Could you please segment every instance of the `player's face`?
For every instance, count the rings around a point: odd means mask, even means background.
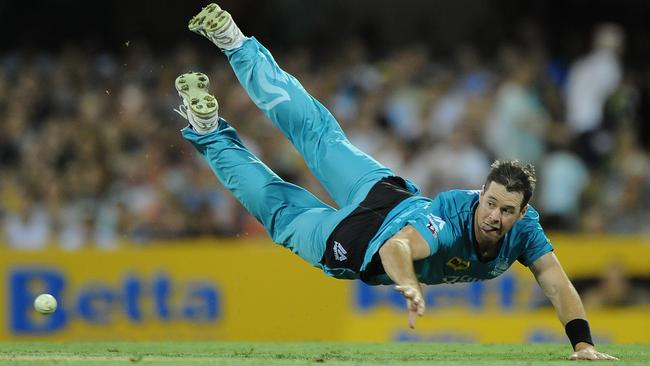
[[[474,232],[479,244],[492,244],[497,243],[524,214],[528,206],[520,209],[523,198],[523,193],[519,192],[508,192],[504,186],[495,182],[491,182],[488,186],[483,188],[474,218]]]

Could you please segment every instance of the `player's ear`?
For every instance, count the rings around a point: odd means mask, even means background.
[[[521,210],[521,211],[518,218],[519,219],[523,218],[523,217],[527,211],[527,210],[529,207],[529,206],[527,203]]]

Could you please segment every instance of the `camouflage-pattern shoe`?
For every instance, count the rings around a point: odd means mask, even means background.
[[[174,110],[187,120],[196,131],[203,134],[214,131],[218,126],[219,119],[218,116],[218,103],[215,97],[208,93],[209,83],[209,79],[205,74],[198,72],[191,72],[180,75],[175,82],[175,87],[183,101],[178,110]]]
[[[245,38],[244,36],[233,20],[231,15],[227,11],[223,10],[216,4],[212,3],[205,7],[189,21],[188,27],[191,31],[206,37],[221,49],[226,50],[237,48],[241,46]]]

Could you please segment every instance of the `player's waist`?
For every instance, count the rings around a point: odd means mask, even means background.
[[[385,177],[376,183],[356,209],[352,212],[338,224],[328,238],[325,251],[320,263],[329,268],[345,268],[358,273],[364,261],[368,245],[386,223],[395,215],[395,211],[401,206],[403,202],[415,196],[407,189],[405,181],[399,177]]]

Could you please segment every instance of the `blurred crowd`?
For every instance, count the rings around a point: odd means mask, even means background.
[[[353,143],[422,188],[427,196],[453,188],[480,189],[494,159],[515,158],[535,164],[539,183],[531,204],[542,213],[542,223],[547,230],[599,233],[646,233],[650,232],[650,153],[642,144],[638,79],[623,66],[625,31],[614,24],[605,24],[596,29],[590,51],[571,61],[550,55],[542,42],[501,45],[491,58],[482,57],[471,45],[459,45],[451,58],[440,60],[431,57],[431,44],[411,44],[382,57],[371,57],[361,41],[344,41],[334,54],[316,56],[304,48],[278,53],[271,49],[280,65],[299,79],[308,91],[332,111]],[[283,178],[305,187],[332,204],[293,148],[251,103],[220,51],[181,43],[161,55],[150,50],[144,41],[125,41],[122,52],[107,53],[68,45],[55,53],[20,49],[0,54],[0,242],[14,248],[35,249],[54,244],[70,250],[89,245],[110,249],[124,242],[137,243],[192,237],[221,237],[261,235],[262,229],[220,185],[205,162],[178,133],[186,123],[171,110],[181,103],[174,89],[174,78],[190,70],[206,72],[220,104],[220,114],[239,130],[247,146]]]

